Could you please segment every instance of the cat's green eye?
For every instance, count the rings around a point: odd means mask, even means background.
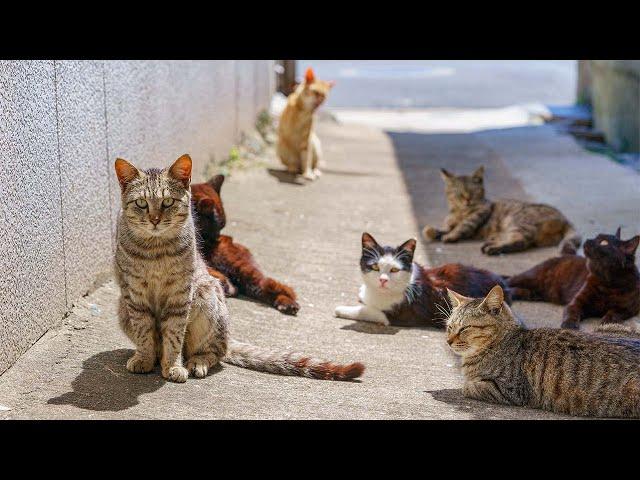
[[[142,209],[143,209],[147,208],[148,204],[146,200],[142,198],[140,198],[135,201],[136,205],[137,206]]]
[[[372,265],[371,266],[372,270],[377,271],[379,271],[379,267],[378,264],[374,264]]]
[[[165,208],[171,207],[174,203],[174,199],[172,198],[164,198],[162,202],[162,206]]]
[[[399,270],[399,268],[394,267],[389,270],[393,273],[397,273]]]

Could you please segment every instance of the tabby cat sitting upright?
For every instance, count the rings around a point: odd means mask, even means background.
[[[129,372],[142,373],[151,371],[159,360],[163,377],[173,382],[186,382],[188,375],[204,377],[210,368],[222,361],[246,368],[274,373],[326,379],[345,380],[360,376],[365,368],[360,364],[338,365],[292,353],[272,351],[230,340],[228,329],[229,315],[220,281],[208,273],[206,265],[197,249],[191,202],[190,186],[192,163],[189,155],[183,155],[168,169],[150,169],[142,171],[123,159],[116,159],[115,168],[121,188],[122,209],[118,218],[115,263],[116,279],[121,292],[118,314],[121,327],[137,348],[126,365]]]
[[[314,131],[314,114],[317,109],[324,101],[334,82],[323,81],[316,78],[312,69],[308,68],[304,80],[288,98],[286,106],[279,120],[277,150],[277,154],[290,173],[302,175],[306,180],[314,180],[322,174],[319,168],[321,162],[321,148],[320,141]]]
[[[640,273],[635,264],[635,253],[640,241],[640,235],[625,241],[621,240],[619,227],[615,235],[601,234],[585,242],[584,249],[585,257],[576,255],[576,249],[565,248],[563,255],[547,260],[520,274],[511,277],[506,281],[512,290],[513,298],[521,300],[537,300],[566,305],[563,317],[562,327],[578,329],[580,321],[584,318],[596,316],[602,318],[602,323],[619,323],[640,313]]]
[[[481,166],[470,176],[457,176],[441,168],[441,174],[445,184],[445,190],[449,207],[449,214],[444,221],[444,229],[440,230],[428,225],[423,228],[423,235],[426,240],[441,240],[446,243],[466,239],[482,239],[486,241],[481,248],[482,252],[488,255],[494,255],[521,251],[531,248],[557,245],[561,241],[579,245],[580,237],[576,235],[569,221],[554,207],[544,204],[533,204],[516,200],[499,200],[493,202],[485,198],[484,181],[484,170]]]
[[[450,309],[446,299],[446,288],[454,288],[473,296],[485,295],[494,285],[505,286],[500,276],[485,270],[458,264],[448,264],[433,268],[425,268],[412,261],[417,241],[412,238],[398,247],[380,246],[371,235],[365,232],[362,236],[362,253],[360,264],[363,280],[359,295],[360,306],[337,306],[334,314],[341,318],[378,323],[382,325],[443,327],[444,316]]]
[[[273,306],[281,312],[286,314],[295,315],[299,309],[295,292],[290,287],[264,275],[246,247],[234,242],[232,237],[219,234],[226,224],[226,217],[220,195],[220,190],[225,178],[223,175],[216,175],[207,182],[191,185],[192,199],[196,214],[195,219],[196,229],[201,239],[199,246],[200,252],[210,267],[208,272],[221,281],[227,296],[234,296],[240,293]]]
[[[545,328],[527,330],[521,326],[504,299],[502,288],[495,286],[485,298],[472,299],[451,291],[449,295],[454,308],[447,322],[447,341],[454,352],[462,357],[462,369],[465,379],[463,393],[466,397],[494,403],[536,408],[569,415],[603,417],[640,417],[640,340],[635,332],[630,331],[627,337],[622,328],[602,328],[601,332],[590,334],[569,330]]]

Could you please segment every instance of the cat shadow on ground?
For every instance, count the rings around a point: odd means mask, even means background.
[[[349,330],[358,332],[362,333],[373,334],[394,335],[400,331],[400,328],[373,323],[367,322],[354,322],[354,323],[341,327],[342,330]]]
[[[285,170],[281,170],[269,168],[267,170],[269,174],[277,179],[281,183],[287,183],[295,185],[302,186],[306,184],[307,182],[299,176],[295,174],[289,172]]]
[[[97,411],[121,411],[139,404],[139,396],[154,392],[166,385],[166,380],[161,377],[158,366],[149,374],[133,374],[127,371],[125,366],[127,361],[135,351],[131,349],[118,349],[98,353],[84,360],[80,374],[73,380],[71,385],[73,390],[48,400],[47,403],[53,405],[72,405],[81,409]],[[211,373],[218,371],[222,368],[213,368]]]

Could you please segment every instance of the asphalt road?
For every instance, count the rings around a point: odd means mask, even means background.
[[[337,84],[326,104],[326,108],[416,108],[447,107],[470,108],[501,107],[517,104],[537,102],[549,105],[566,105],[574,103],[577,77],[577,66],[574,60],[402,60],[356,60],[352,61],[318,60],[299,60],[297,64],[297,74],[301,77],[308,66],[312,66],[320,78],[334,80]]]

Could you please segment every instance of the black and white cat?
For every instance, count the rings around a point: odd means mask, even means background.
[[[362,236],[362,253],[360,261],[363,282],[359,292],[360,306],[337,306],[334,314],[340,318],[377,323],[384,325],[413,326],[432,326],[443,327],[445,314],[449,312],[446,290],[449,288],[466,296],[475,298],[486,296],[493,286],[500,285],[505,291],[506,302],[511,303],[510,293],[500,276],[489,271],[459,264],[448,264],[433,268],[424,268],[413,261],[416,244],[416,239],[409,239],[398,247],[380,246],[370,234],[365,232]]]
[[[371,235],[365,232],[362,236],[362,255],[360,261],[363,282],[359,291],[359,300],[362,305],[352,306],[337,306],[334,313],[337,317],[389,325],[390,323],[385,311],[391,311],[395,306],[411,300],[415,294],[418,286],[419,266],[413,263],[413,256],[416,245],[416,239],[408,240],[398,247],[380,246]]]

